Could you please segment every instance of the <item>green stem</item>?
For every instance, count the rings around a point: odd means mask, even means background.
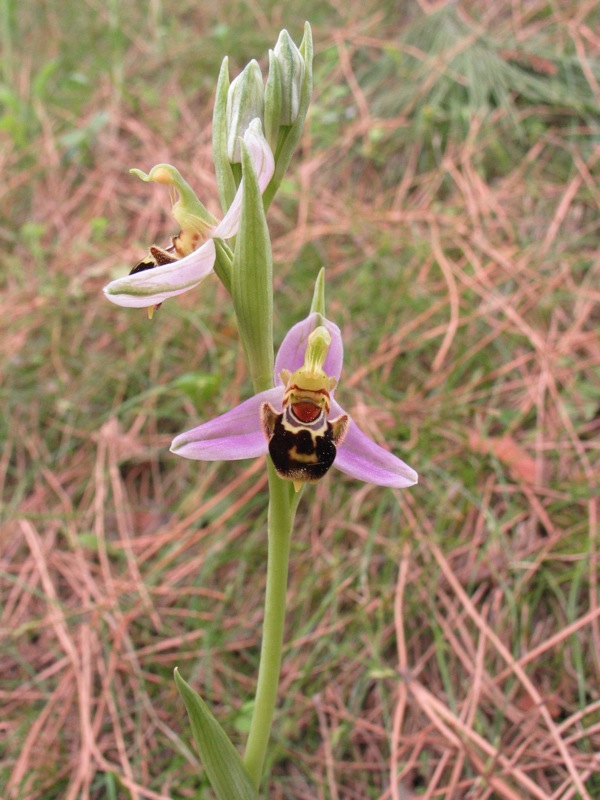
[[[257,790],[260,785],[276,702],[282,656],[290,540],[295,515],[301,493],[293,493],[291,484],[278,477],[269,458],[268,463],[269,476],[268,553],[267,578],[263,632],[256,697],[244,760],[247,771]]]

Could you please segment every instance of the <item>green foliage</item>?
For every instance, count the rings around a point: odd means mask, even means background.
[[[187,709],[197,747],[218,800],[231,800],[235,798],[241,800],[257,800],[258,795],[247,774],[241,759],[225,733],[206,705],[199,696],[181,677],[177,669],[175,669],[175,681]]]

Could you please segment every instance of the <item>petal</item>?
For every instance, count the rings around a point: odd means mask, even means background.
[[[243,138],[248,150],[261,192],[265,190],[271,179],[274,171],[274,157],[270,147],[262,132],[260,121],[256,119],[251,122]],[[242,207],[243,183],[242,179],[231,205],[222,221],[213,230],[211,234],[214,238],[228,239],[236,234],[239,227]]]
[[[418,475],[413,469],[391,453],[378,445],[359,429],[355,423],[351,420],[349,429],[342,443],[338,448],[334,466],[352,477],[369,483],[396,488],[405,488],[418,483]],[[331,408],[331,416],[345,413],[336,401],[332,399]]]
[[[182,293],[198,285],[212,272],[215,259],[215,244],[210,238],[199,248],[187,256],[172,263],[159,266],[129,275],[111,282],[103,290],[108,300],[118,305],[128,307],[149,307],[160,303],[168,298]]]
[[[243,138],[248,150],[250,158],[257,176],[257,180],[259,187],[262,193],[266,189],[274,173],[275,163],[272,151],[262,131],[262,127],[259,119],[255,119],[250,124]]]
[[[282,384],[279,375],[283,368],[293,372],[303,366],[308,339],[313,330],[320,325],[324,325],[328,329],[332,340],[323,368],[327,375],[332,376],[339,380],[341,374],[343,362],[343,347],[340,329],[336,325],[319,314],[314,312],[305,319],[293,326],[283,340],[276,357],[274,370],[276,384]]]
[[[217,460],[235,460],[258,457],[267,453],[268,444],[260,423],[260,408],[263,402],[269,402],[280,410],[284,390],[280,386],[257,394],[226,413],[189,431],[182,433],[173,440],[171,451],[185,458],[210,461]]]

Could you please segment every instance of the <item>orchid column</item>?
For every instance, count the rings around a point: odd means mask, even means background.
[[[198,694],[175,671],[175,679],[186,706],[201,758],[218,800],[257,800],[277,697],[284,630],[289,548],[295,514],[306,484],[320,480],[332,466],[355,478],[399,489],[417,483],[415,470],[363,434],[334,398],[344,362],[340,329],[325,316],[324,271],[317,276],[310,313],[287,333],[277,355],[273,358],[273,270],[270,238],[265,214],[287,169],[304,124],[312,88],[312,40],[308,23],[299,49],[284,30],[269,57],[269,74],[264,86],[259,65],[253,60],[230,85],[226,58],[219,75],[213,119],[213,154],[224,219],[217,221],[197,199],[191,187],[174,167],[162,163],[146,173],[133,170],[140,178],[165,184],[178,195],[172,211],[181,231],[164,247],[153,245],[128,276],[116,279],[105,288],[106,297],[117,305],[148,308],[150,315],[166,300],[199,285],[213,270],[230,294],[254,395],[224,414],[174,438],[171,450],[179,456],[204,461],[266,457],[269,485],[267,582],[260,663],[253,716],[243,759]]]

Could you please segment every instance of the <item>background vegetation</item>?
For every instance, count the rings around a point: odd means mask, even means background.
[[[163,306],[150,323],[143,312],[114,308],[102,298],[101,287],[175,232],[165,191],[136,181],[126,170],[167,160],[185,170],[201,198],[217,211],[210,147],[212,96],[221,58],[230,54],[232,76],[253,56],[265,61],[281,26],[299,41],[305,17],[312,22],[316,45],[314,102],[297,159],[269,216],[276,258],[276,339],[306,313],[318,268],[327,267],[329,315],[344,329],[347,359],[339,397],[362,427],[420,471],[420,485],[403,493],[355,483],[334,471],[302,501],[293,547],[286,654],[265,797],[295,800],[597,798],[600,794],[600,650],[597,487],[600,410],[599,276],[600,12],[594,1],[522,0],[476,3],[307,0],[297,6],[263,0],[100,2],[2,0],[0,110],[1,372],[1,499],[0,795],[11,800],[209,798],[171,675],[174,665],[203,694],[227,730],[242,744],[255,682],[265,573],[265,463],[200,464],[169,455],[171,437],[250,395],[227,297],[215,280]]]

